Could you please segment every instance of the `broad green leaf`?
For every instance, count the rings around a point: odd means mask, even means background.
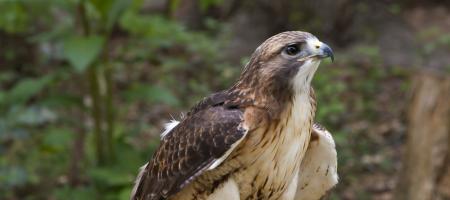
[[[69,63],[74,67],[77,72],[82,72],[86,70],[88,66],[92,64],[101,52],[103,45],[105,41],[104,37],[98,36],[92,36],[86,37],[74,36],[66,39],[63,44],[64,54]]]
[[[128,0],[115,0],[110,9],[108,13],[108,16],[106,24],[107,26],[106,28],[109,30],[113,27],[117,20],[123,12],[129,5],[132,2]]]
[[[94,0],[89,0],[89,1],[94,7],[103,19],[104,18],[107,16],[107,15],[114,1],[95,0]]]
[[[132,1],[126,0],[114,0],[110,1],[98,0],[90,0],[90,2],[95,8],[100,15],[103,21],[106,25],[106,30],[110,30],[121,14],[128,6],[131,2]]]
[[[27,78],[23,79],[19,82],[6,94],[5,98],[7,99],[7,103],[13,103],[18,104],[23,103],[33,96],[40,92],[42,89],[50,83],[52,79],[52,75],[48,75],[40,78]]]

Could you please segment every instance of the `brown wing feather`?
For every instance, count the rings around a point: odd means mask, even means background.
[[[241,126],[243,113],[240,109],[232,109],[221,106],[204,108],[203,110],[197,110],[189,115],[169,133],[161,142],[160,146],[147,166],[143,176],[138,186],[134,199],[139,200],[157,200],[164,199],[176,193],[192,180],[204,171],[217,159],[226,153],[232,146],[236,142],[244,136],[247,131]]]
[[[187,115],[188,116],[194,114],[199,111],[202,110],[206,109],[213,106],[223,105],[224,102],[228,99],[230,99],[231,95],[226,91],[222,91],[209,95],[209,96],[204,98],[199,102],[191,109]]]

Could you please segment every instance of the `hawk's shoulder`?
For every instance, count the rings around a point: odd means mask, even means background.
[[[231,98],[230,94],[226,91],[219,91],[221,92],[214,93],[204,98],[200,101],[194,106],[191,109],[188,113],[187,116],[197,113],[199,111],[206,109],[210,107],[218,106],[219,105],[223,105],[224,103],[225,102]]]
[[[243,109],[224,106],[222,102],[228,99],[221,94],[216,93],[205,99],[195,106],[181,122],[177,125],[161,140],[161,144],[154,154],[152,159],[145,168],[137,186],[135,195],[131,199],[136,199],[155,200],[164,199],[180,191],[183,187],[205,171],[212,165],[216,165],[218,160],[220,160],[236,146],[246,134],[247,130],[243,124]]]

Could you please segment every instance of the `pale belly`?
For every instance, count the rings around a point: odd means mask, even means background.
[[[240,160],[245,162],[246,168],[236,173],[233,177],[238,186],[240,193],[240,199],[261,199],[266,200],[277,199],[290,200],[295,196],[295,191],[289,190],[289,188],[295,188],[297,183],[296,177],[297,177],[301,161],[306,151],[310,137],[310,128],[308,124],[303,125],[301,129],[297,129],[297,134],[292,131],[281,134],[286,137],[279,137],[272,140],[272,137],[267,143],[263,140],[257,144],[253,144],[252,139],[258,140],[258,138],[249,138],[246,148],[247,153],[242,152]],[[263,151],[250,151],[253,149],[263,149]],[[260,146],[266,144],[264,147]]]

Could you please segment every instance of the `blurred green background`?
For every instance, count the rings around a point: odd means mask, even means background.
[[[109,0],[0,0],[0,199],[92,199],[127,200],[138,168],[148,160],[158,143],[163,124],[172,118],[176,119],[204,96],[226,88],[234,82],[254,49],[269,36],[285,30],[302,30],[311,32],[334,49],[336,58],[335,63],[324,62],[318,71],[314,80],[318,101],[316,120],[332,132],[338,148],[340,183],[327,199],[391,199],[401,164],[401,152],[405,136],[405,114],[411,76],[426,68],[449,76],[450,70],[450,1],[388,0],[379,1],[359,0],[278,1],[260,0]]]

